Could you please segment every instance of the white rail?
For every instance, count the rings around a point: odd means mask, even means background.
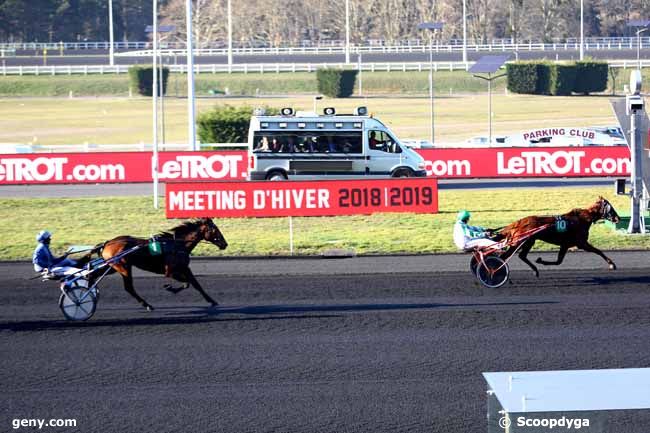
[[[527,41],[515,43],[505,40],[496,40],[486,44],[479,44],[473,41],[468,41],[468,50],[491,51],[567,50],[574,50],[579,49],[579,41],[576,37],[550,43],[546,43],[539,41]],[[332,41],[328,43],[321,43],[315,46],[307,43],[301,46],[269,47],[234,47],[234,53],[247,54],[312,53],[322,54],[333,53],[342,53],[344,49],[343,41]],[[109,50],[110,43],[102,40],[93,42],[55,42],[45,43],[41,42],[25,43],[0,43],[0,49],[21,50]],[[389,43],[383,41],[350,47],[355,52],[402,52],[417,51],[423,48],[428,49],[428,45],[419,40],[406,40],[395,43]],[[606,50],[636,48],[637,37],[615,37],[609,38],[593,37],[585,39],[585,45],[588,50]],[[151,43],[144,41],[114,42],[114,48],[118,50],[145,50],[151,48]],[[462,40],[454,40],[450,43],[438,45],[441,50],[457,51],[462,49]],[[161,42],[161,47],[176,50],[184,50],[186,45],[182,42]],[[211,51],[224,53],[226,44],[222,41],[217,41],[212,43]],[[650,46],[650,37],[641,37],[641,45],[646,47]]]
[[[358,64],[332,63],[325,62],[321,63],[277,63],[237,64],[230,66],[223,64],[194,64],[194,73],[237,73],[256,74],[294,72],[314,72],[320,68],[357,69]],[[80,75],[103,74],[127,74],[130,65],[63,65],[59,66],[0,66],[0,76],[17,75]],[[376,63],[361,63],[361,70],[371,72],[392,72],[423,71],[430,70],[429,62],[378,62]],[[475,62],[434,62],[433,67],[434,71],[445,71],[468,70]],[[617,68],[634,68],[638,65],[636,60],[608,60],[610,67]],[[187,73],[187,68],[185,64],[165,65],[174,73]],[[642,67],[650,67],[650,60],[641,60]]]
[[[110,152],[121,152],[152,151],[152,143],[116,144],[95,144],[91,143],[75,144],[53,145],[44,145],[33,143],[0,143],[0,154],[46,153],[65,153]],[[247,143],[200,143],[200,149],[207,149],[218,148],[223,150],[247,148]],[[163,145],[159,144],[158,149],[161,151],[182,151],[189,150],[188,143],[167,143]]]

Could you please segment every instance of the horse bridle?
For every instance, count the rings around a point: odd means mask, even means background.
[[[607,219],[607,216],[610,214],[613,209],[612,205],[607,200],[603,200],[600,206],[600,215],[602,219]]]

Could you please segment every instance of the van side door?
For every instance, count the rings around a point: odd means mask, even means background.
[[[370,176],[383,177],[389,177],[392,169],[400,163],[402,150],[397,141],[389,133],[379,130],[369,130],[365,138],[367,142],[366,167],[366,174]]]

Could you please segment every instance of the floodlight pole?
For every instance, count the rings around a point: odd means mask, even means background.
[[[192,29],[192,0],[186,0],[186,24],[187,68],[188,106],[188,144],[191,150],[197,150],[196,146],[195,129],[195,106],[194,102],[195,96],[193,54]]]
[[[491,73],[487,73],[488,77],[484,77],[479,75],[473,74],[474,77],[482,79],[488,81],[488,127],[489,139],[488,146],[492,146],[492,113],[491,90],[491,82],[499,78],[506,76],[508,74],[502,74],[492,77]]]
[[[159,208],[158,197],[159,182],[158,173],[158,108],[157,104],[158,86],[158,71],[157,64],[158,60],[157,51],[158,32],[157,19],[157,0],[153,0],[153,25],[152,32],[153,44],[152,93],[153,115],[153,141],[152,145],[153,149],[152,172],[153,182],[153,204],[155,209]]]
[[[580,61],[584,60],[584,0],[580,0],[580,44],[579,57]]]
[[[466,4],[466,0],[463,0],[463,42],[462,61],[466,64],[468,60],[467,57],[467,21]]]
[[[435,137],[434,116],[434,87],[433,64],[433,48],[434,32],[432,29],[430,37],[430,53],[429,59],[430,73],[429,77],[430,97],[430,114],[431,136],[431,141],[432,145],[435,144],[434,137]]]
[[[233,57],[232,48],[233,50],[232,41],[232,13],[231,0],[228,0],[227,5],[227,16],[228,44],[228,51],[227,55],[228,67],[228,71],[231,72],[232,71]]]
[[[109,10],[109,60],[110,66],[114,66],[114,36],[113,21],[113,17],[112,0],[109,0],[109,6],[108,4]]]
[[[645,27],[640,29],[636,31],[637,39],[637,63],[639,71],[641,71],[640,49],[641,45],[641,33],[645,32],[649,28]]]
[[[349,14],[350,16],[349,7],[349,0],[345,0],[345,11],[346,27],[345,32],[346,36],[345,47],[345,63],[348,64],[350,63],[350,25]]]

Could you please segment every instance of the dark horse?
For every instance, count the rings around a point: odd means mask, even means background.
[[[159,252],[149,246],[152,239],[139,238],[126,235],[116,237],[103,243],[95,249],[105,261],[117,255],[136,246],[140,247],[116,261],[111,267],[122,276],[125,290],[149,311],[153,310],[152,306],[136,293],[133,285],[132,266],[154,273],[162,274],[185,284],[181,288],[166,287],[175,294],[191,285],[212,305],[219,305],[202,288],[189,268],[190,254],[200,241],[207,241],[217,246],[223,251],[228,245],[219,229],[211,219],[204,218],[185,222],[165,232],[160,233],[154,237],[160,248]]]
[[[529,216],[514,222],[499,230],[498,237],[508,239],[512,246],[500,256],[505,260],[517,251],[521,260],[533,270],[536,276],[540,276],[537,267],[527,259],[527,255],[537,240],[560,246],[557,261],[547,261],[537,258],[536,263],[546,265],[560,265],[564,258],[569,248],[576,247],[599,255],[607,262],[612,270],[616,269],[615,263],[601,251],[588,242],[589,232],[591,225],[599,220],[605,219],[617,223],[620,219],[613,206],[604,197],[599,197],[598,201],[586,209],[574,209],[565,214],[557,216]],[[531,236],[526,236],[527,232],[545,225],[549,227]]]

